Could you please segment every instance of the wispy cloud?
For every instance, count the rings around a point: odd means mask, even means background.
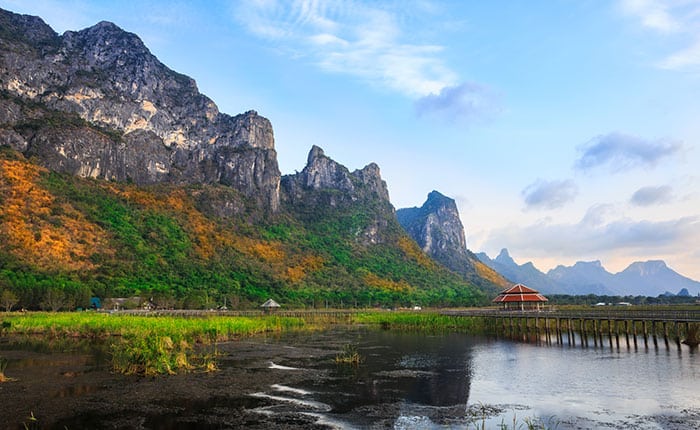
[[[292,1],[260,0],[252,2],[240,2],[236,10],[237,18],[250,32],[274,42],[280,47],[308,59],[327,71],[352,75],[412,97],[419,97],[438,93],[444,88],[455,84],[458,80],[457,74],[446,65],[440,56],[444,48],[439,45],[428,43],[411,43],[407,29],[402,28],[402,8],[390,9],[374,3],[365,3],[349,0],[300,0]]]
[[[622,10],[627,14],[637,17],[645,27],[662,32],[675,32],[680,30],[682,25],[673,15],[671,8],[671,2],[656,0],[622,0],[620,3]]]
[[[646,187],[643,187],[639,189],[631,196],[630,201],[631,204],[639,206],[649,206],[667,203],[673,201],[673,189],[669,186],[650,186]]]
[[[259,0],[251,2],[239,2],[236,8],[237,20],[249,31],[295,58],[309,61],[326,72],[353,76],[379,88],[387,89],[415,100],[417,116],[441,118],[451,122],[481,120],[499,111],[497,97],[484,86],[474,83],[465,83],[444,59],[444,46],[435,42],[417,40],[422,26],[442,12],[442,7],[431,7],[431,2],[362,2],[355,0],[296,0],[291,2],[276,0]]]
[[[642,26],[665,36],[672,35],[681,39],[683,47],[679,49],[675,46],[670,48],[672,52],[658,62],[659,67],[667,69],[685,69],[691,67],[700,67],[700,2],[696,0],[619,0],[622,12],[639,20]]]
[[[578,193],[578,188],[572,180],[564,180],[560,181],[554,180],[550,181],[540,179],[523,189],[521,193],[523,197],[527,209],[554,209],[562,207],[567,203],[573,200]]]
[[[680,143],[663,139],[649,140],[636,136],[619,133],[610,133],[606,135],[597,136],[578,148],[582,154],[575,163],[576,169],[587,170],[606,165],[614,172],[621,171],[640,166],[646,166],[653,167],[662,159],[678,152],[683,147]]]

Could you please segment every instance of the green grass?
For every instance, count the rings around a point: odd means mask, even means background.
[[[55,339],[107,343],[111,356],[111,362],[115,371],[127,375],[151,375],[172,374],[193,371],[216,371],[216,343],[269,333],[279,333],[295,330],[315,330],[329,327],[334,324],[360,324],[401,331],[443,332],[454,331],[479,333],[484,331],[483,319],[445,316],[429,312],[367,312],[350,315],[326,316],[320,318],[311,312],[306,318],[269,315],[254,317],[220,316],[202,317],[148,316],[123,315],[88,312],[58,313],[10,313],[3,318],[7,334],[18,335],[35,335],[49,343]],[[337,363],[359,364],[362,358],[352,347],[348,347],[335,358]]]
[[[485,319],[472,317],[459,317],[442,315],[428,311],[422,311],[418,312],[365,312],[354,314],[354,323],[364,324],[377,325],[385,329],[405,331],[440,332],[451,331],[455,331],[475,333],[482,333],[486,330]]]
[[[7,334],[36,335],[49,339],[70,337],[76,339],[103,339],[109,341],[114,370],[120,373],[147,375],[168,374],[196,370],[214,370],[216,366],[206,348],[220,342],[266,333],[285,331],[304,328],[307,324],[299,318],[267,316],[257,318],[237,317],[187,318],[115,315],[96,313],[31,313],[10,315],[4,319],[12,324]],[[309,324],[308,329],[314,328]]]

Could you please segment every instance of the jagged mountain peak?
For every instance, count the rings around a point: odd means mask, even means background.
[[[460,219],[455,200],[435,191],[428,193],[426,201],[421,207],[404,208],[396,211],[397,218],[402,226],[426,253],[453,271],[461,274],[468,279],[474,279],[476,273],[489,273],[490,285],[507,286],[507,281],[492,269],[480,261],[478,257],[467,249],[466,238],[464,227]]]
[[[307,166],[311,164],[318,158],[325,157],[325,153],[323,149],[317,145],[313,145],[310,151],[309,152],[307,159]]]
[[[288,175],[283,178],[283,186],[287,191],[287,197],[292,201],[296,201],[303,193],[303,189],[324,190],[332,190],[343,191],[348,198],[353,201],[369,198],[378,198],[382,201],[389,203],[388,187],[381,177],[380,167],[375,163],[371,163],[361,169],[350,172],[348,168],[327,156],[321,147],[313,145],[309,152],[306,165],[302,171],[292,175]],[[335,196],[332,201],[336,202],[342,196]]]
[[[517,265],[517,264],[512,257],[511,257],[507,248],[503,248],[498,255],[494,260],[495,261],[501,264]]]

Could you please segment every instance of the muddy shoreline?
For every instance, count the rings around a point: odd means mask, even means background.
[[[0,355],[10,361],[5,374],[15,380],[0,384],[0,427],[10,429],[36,428],[49,429],[150,429],[167,430],[247,428],[251,429],[404,428],[479,428],[486,421],[486,428],[501,423],[511,425],[508,419],[498,418],[503,412],[514,411],[520,418],[529,416],[528,407],[521,405],[466,405],[468,401],[425,406],[407,401],[401,392],[383,391],[376,394],[369,379],[357,374],[356,370],[334,364],[334,357],[347,342],[347,334],[329,332],[243,340],[218,344],[219,371],[211,373],[194,373],[152,378],[119,375],[111,372],[106,357],[87,353],[57,353],[31,351],[4,345]],[[580,417],[558,417],[550,423],[551,428],[566,429],[601,428],[631,428],[694,429],[700,427],[700,408],[691,410],[669,410],[668,414],[649,416],[632,416],[614,423],[602,422]],[[431,381],[430,370],[409,369],[375,372],[374,379]],[[330,387],[340,380],[365,385],[361,391],[365,396],[334,391]]]

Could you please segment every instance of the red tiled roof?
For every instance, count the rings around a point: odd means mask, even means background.
[[[520,284],[516,284],[516,285],[501,292],[492,302],[496,303],[515,302],[545,302],[549,300],[537,291]]]
[[[539,292],[526,286],[522,284],[517,284],[501,292],[500,294],[519,294],[523,293],[526,294],[530,293],[539,294]]]

